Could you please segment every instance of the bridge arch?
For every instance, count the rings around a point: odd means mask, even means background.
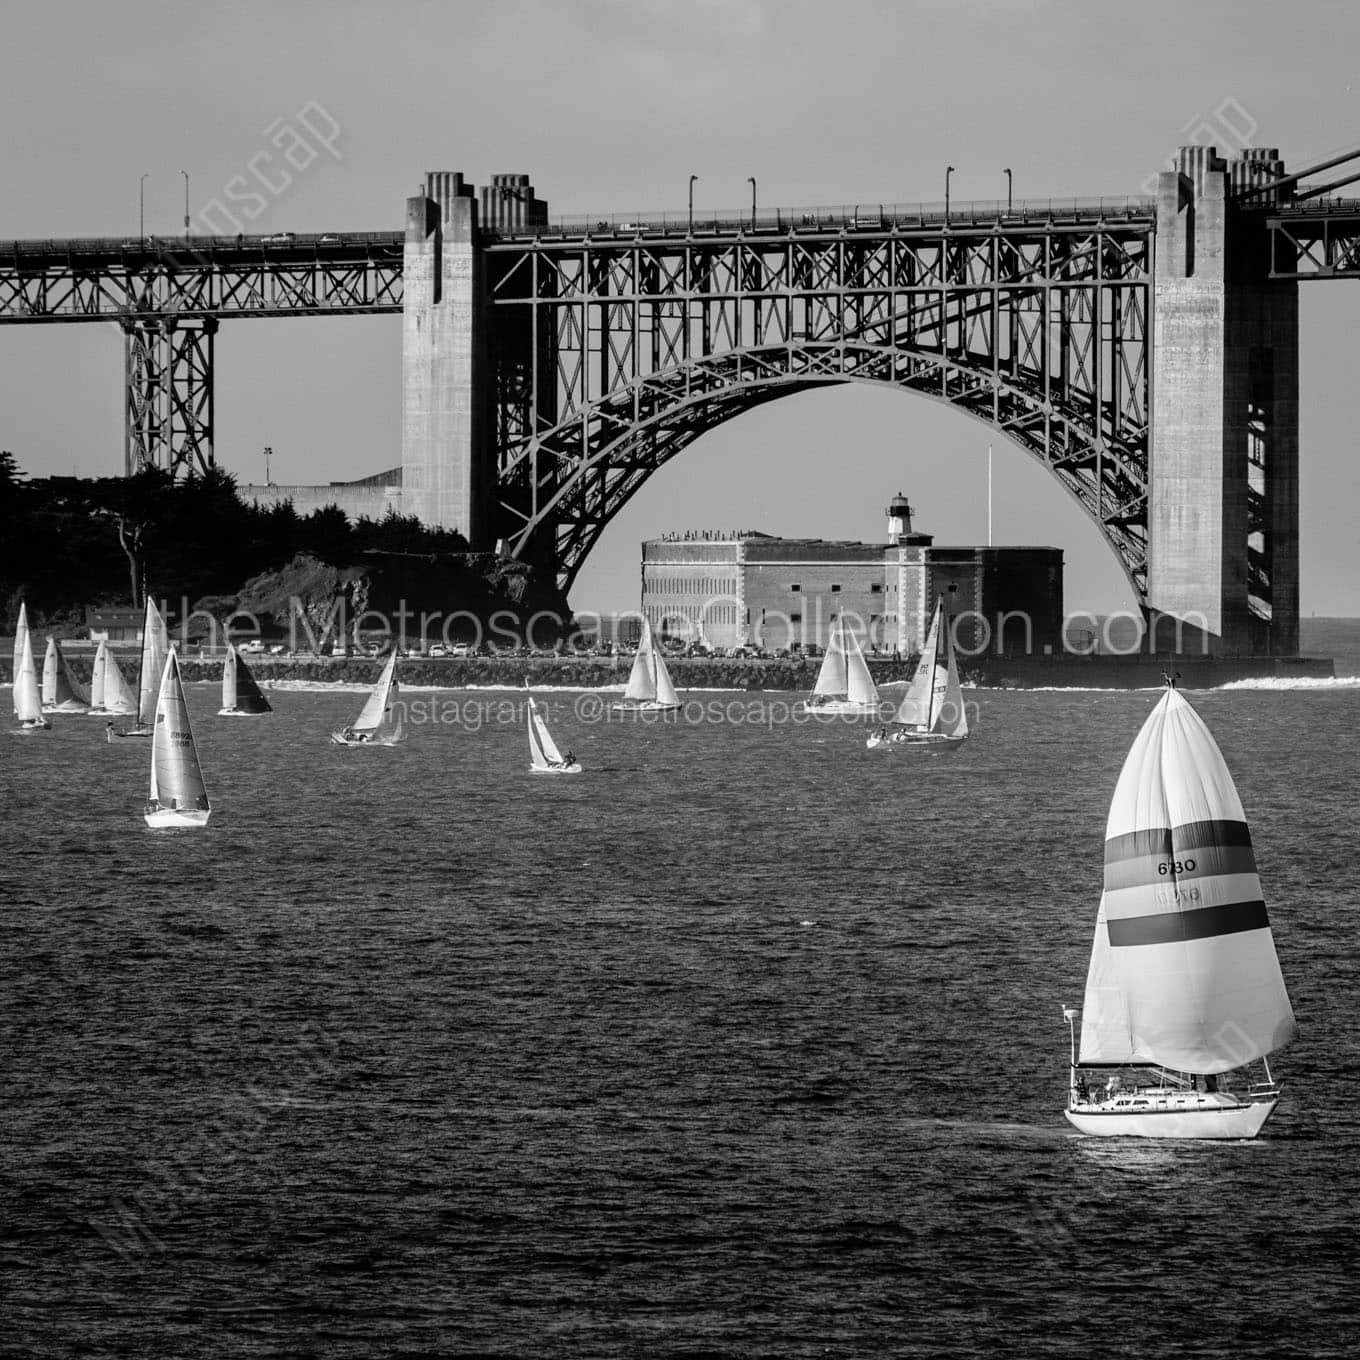
[[[745,412],[800,392],[859,383],[921,395],[966,413],[1027,452],[1057,480],[1104,536],[1137,599],[1146,594],[1146,459],[1139,438],[1120,438],[1095,427],[1087,403],[1052,400],[1036,375],[1000,375],[968,355],[954,356],[907,346],[847,338],[813,344],[741,348],[703,357],[631,383],[573,412],[573,418],[526,442],[501,468],[500,487],[518,495],[502,503],[511,551],[519,556],[552,555],[563,590],[568,590],[601,534],[648,479],[705,433]]]

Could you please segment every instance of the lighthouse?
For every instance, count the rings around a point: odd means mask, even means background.
[[[892,499],[885,511],[888,520],[887,539],[888,546],[912,546],[927,547],[933,542],[933,536],[914,532],[912,528],[912,509],[905,495],[899,491]]]

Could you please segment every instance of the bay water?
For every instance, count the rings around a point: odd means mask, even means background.
[[[606,695],[540,692],[554,734],[585,766],[579,778],[531,776],[521,695],[468,691],[412,694],[402,746],[340,749],[326,737],[358,712],[363,694],[272,690],[272,716],[218,719],[214,686],[192,685],[188,696],[214,814],[203,832],[149,832],[142,822],[150,744],[105,738],[102,720],[56,716],[52,733],[0,742],[0,1251],[0,1352],[15,1356],[916,1356],[1148,1354],[1210,1356],[1354,1356],[1360,1189],[1360,1037],[1356,851],[1360,686],[1190,693],[1223,750],[1248,813],[1273,928],[1301,1034],[1273,1063],[1285,1096],[1260,1140],[1242,1145],[1083,1139],[1064,1120],[1068,1036],[1060,1006],[1080,1003],[1101,883],[1103,827],[1118,770],[1157,693],[971,691],[977,734],[953,757],[865,750],[863,722],[794,722],[785,695],[700,694],[671,722],[609,715]]]

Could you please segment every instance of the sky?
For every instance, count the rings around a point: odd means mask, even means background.
[[[748,205],[752,175],[763,207],[942,199],[947,164],[955,202],[1003,196],[1010,166],[1016,198],[1139,194],[1182,142],[1277,146],[1295,168],[1360,145],[1360,7],[1317,0],[1172,1],[1036,0],[413,0],[213,0],[3,3],[0,90],[0,239],[136,234],[143,199],[148,234],[182,231],[186,184],[196,224],[254,164],[270,177],[248,229],[265,232],[396,230],[426,169],[460,170],[477,185],[499,172],[527,173],[554,215],[684,212],[693,173],[696,211]],[[938,543],[987,542],[989,441],[992,445],[992,541],[1064,548],[1067,609],[1105,612],[1135,605],[1114,553],[1049,472],[986,426],[922,396],[855,386],[788,397],[709,432],[649,481],[606,530],[571,592],[577,610],[637,607],[640,540],[669,529],[713,527],[871,541],[883,538],[887,499],[901,489]],[[307,483],[359,477],[400,463],[400,321],[393,317],[227,322],[216,337],[217,461],[244,481],[263,481],[266,445],[275,481]],[[1360,286],[1332,281],[1301,288],[1302,613],[1360,616],[1360,462],[1354,454],[1360,410],[1350,339],[1360,315]],[[111,475],[122,470],[122,339],[115,325],[0,326],[0,442],[29,474]],[[315,153],[284,172],[273,138],[304,128]]]

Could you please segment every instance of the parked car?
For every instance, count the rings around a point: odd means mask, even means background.
[[[429,647],[427,655],[431,658],[442,658],[449,655],[449,650],[443,643],[436,643]]]
[[[240,646],[238,650],[243,653],[263,653],[265,650],[265,644],[260,639],[251,639]]]

